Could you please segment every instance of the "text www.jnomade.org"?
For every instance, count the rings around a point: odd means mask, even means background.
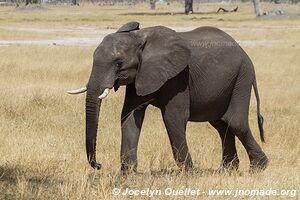
[[[257,196],[279,196],[296,197],[297,191],[292,189],[287,189],[279,190],[270,188],[268,189],[212,189],[208,189],[207,191],[195,188],[171,188],[159,189],[145,188],[141,189],[123,188],[122,189],[118,188],[113,188],[112,194],[116,196],[145,196],[149,197],[160,196],[203,196],[228,196],[239,197],[246,196],[250,197]]]
[[[227,47],[231,47],[238,46],[238,44],[234,42],[230,42],[224,41],[225,42],[217,41],[206,41],[200,40],[202,41],[194,40],[190,40],[190,44],[192,47],[207,48],[207,49],[210,48]]]

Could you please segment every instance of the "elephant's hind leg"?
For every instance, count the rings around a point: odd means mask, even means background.
[[[222,118],[222,120],[228,124],[229,130],[232,133],[239,139],[245,148],[249,157],[250,161],[250,170],[253,171],[262,170],[266,168],[268,163],[268,158],[262,150],[254,138],[251,132],[248,121],[249,109],[250,100],[253,78],[253,69],[248,66],[242,66],[234,88],[229,106],[226,112]]]
[[[239,166],[239,161],[236,148],[235,140],[235,136],[231,131],[230,133],[228,125],[225,122],[221,120],[216,120],[218,121],[211,121],[210,123],[218,132],[220,136],[222,145],[222,164],[220,168],[220,169],[237,170]]]
[[[237,136],[245,148],[249,157],[250,163],[250,171],[253,172],[263,170],[267,167],[268,161],[268,159],[264,152],[263,152],[261,148],[254,138],[248,125],[242,124],[238,122],[230,121],[232,122],[227,122],[230,124],[229,129],[232,133]]]

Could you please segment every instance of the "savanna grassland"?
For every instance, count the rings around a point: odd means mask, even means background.
[[[85,5],[77,7],[65,6],[54,6],[24,10],[7,7],[0,7],[0,41],[10,40],[14,41],[61,38],[66,36],[77,38],[84,37],[80,32],[64,30],[74,30],[78,27],[94,27],[111,30],[131,20],[139,21],[143,27],[161,24],[174,27],[193,27],[207,25],[215,26],[223,29],[239,41],[255,65],[261,101],[262,113],[265,119],[265,132],[267,143],[263,144],[259,141],[270,160],[269,167],[264,172],[257,174],[248,174],[249,160],[245,151],[241,144],[237,142],[238,152],[240,159],[240,171],[232,174],[222,174],[214,173],[221,163],[221,143],[217,132],[207,123],[189,123],[187,130],[189,146],[196,169],[193,173],[179,173],[172,156],[169,141],[158,109],[150,106],[147,110],[139,144],[138,157],[139,161],[138,174],[129,176],[125,179],[119,177],[120,127],[120,116],[124,95],[124,87],[116,93],[112,92],[102,104],[97,145],[97,159],[104,167],[99,171],[94,171],[87,163],[85,151],[85,95],[71,96],[66,94],[65,90],[85,85],[90,74],[93,51],[97,45],[83,46],[72,45],[14,44],[0,45],[0,199],[117,199],[121,197],[112,195],[113,188],[130,188],[134,189],[195,188],[206,192],[210,189],[286,189],[299,191],[300,181],[300,144],[299,140],[300,124],[300,15],[283,16],[255,19],[252,4],[239,3],[239,13],[217,14],[211,13],[220,7],[216,4],[202,4],[194,6],[198,13],[191,15],[177,14],[182,11],[183,5],[174,5],[170,7],[160,7],[155,11],[149,11],[145,4],[132,7],[104,7]],[[252,97],[250,109],[250,124],[254,136],[259,142],[256,114],[256,101]],[[264,10],[271,10],[277,7],[283,8],[291,13],[300,13],[300,6],[263,4]],[[232,196],[214,196],[202,195],[194,198],[201,199],[232,199]],[[290,196],[255,196],[251,199],[286,199]],[[187,198],[182,196],[157,196],[152,199],[182,199]],[[226,4],[221,7],[232,8],[237,4]],[[132,196],[136,199],[149,199],[144,196]],[[40,31],[49,29],[58,31]],[[240,196],[245,199],[250,197]]]

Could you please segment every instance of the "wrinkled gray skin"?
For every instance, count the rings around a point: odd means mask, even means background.
[[[86,106],[86,150],[89,163],[93,168],[100,169],[101,165],[96,162],[96,139],[101,100],[97,97],[107,88],[113,88],[117,90],[119,86],[126,85],[126,94],[121,117],[122,133],[121,156],[121,171],[137,170],[137,146],[146,108],[150,104],[160,109],[165,124],[172,148],[174,157],[179,167],[187,169],[192,168],[193,164],[189,151],[186,138],[186,126],[188,121],[199,122],[209,122],[218,132],[221,138],[223,153],[222,168],[237,169],[239,164],[235,143],[235,137],[239,139],[247,151],[250,161],[250,170],[265,169],[268,162],[267,157],[253,137],[248,123],[249,105],[252,85],[255,91],[257,102],[257,115],[262,141],[263,139],[262,117],[259,112],[259,98],[256,84],[254,68],[250,59],[238,44],[226,33],[216,28],[210,27],[201,27],[192,31],[179,33],[162,26],[139,29],[138,22],[131,22],[122,26],[118,32],[107,35],[94,52],[93,68],[87,85]]]

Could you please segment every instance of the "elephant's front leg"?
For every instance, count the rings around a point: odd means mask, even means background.
[[[136,171],[137,169],[137,149],[140,132],[142,124],[144,118],[145,108],[135,110],[131,112],[127,117],[126,115],[122,121],[122,130],[121,151],[121,170],[124,171],[129,171],[131,170]]]
[[[165,103],[161,110],[162,110],[162,114],[163,118],[168,134],[171,145],[174,158],[179,168],[187,170],[193,167],[192,160],[189,151],[187,143],[186,134],[186,128],[187,122],[189,118],[189,97],[188,88],[186,90],[177,94]]]
[[[126,95],[121,118],[121,129],[122,133],[121,146],[121,171],[125,172],[132,171],[137,172],[137,149],[140,132],[141,128],[144,118],[146,108],[148,103],[145,99],[141,99],[135,95],[135,89],[130,86],[127,86],[126,91]]]
[[[182,169],[188,170],[192,168],[193,166],[192,160],[189,151],[186,138],[186,132],[185,134],[186,129],[186,125],[187,121],[170,119],[171,118],[177,118],[182,117],[177,115],[172,116],[174,117],[168,116],[170,114],[165,114],[164,117],[164,121],[168,134],[172,149],[173,155],[174,158],[179,168]]]

